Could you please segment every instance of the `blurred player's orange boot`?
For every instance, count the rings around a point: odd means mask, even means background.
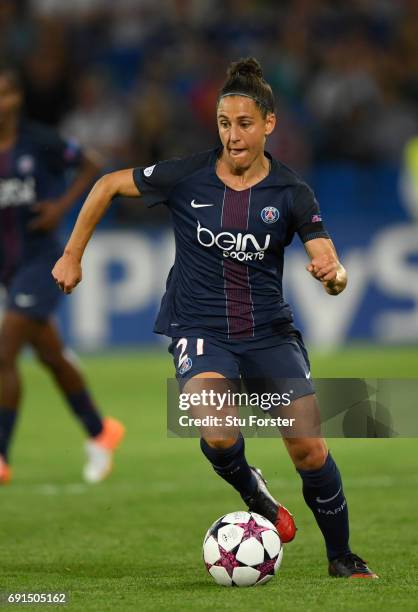
[[[91,483],[96,483],[105,479],[111,471],[113,463],[113,452],[120,445],[125,433],[125,428],[118,420],[107,417],[103,419],[103,431],[97,436],[88,440],[86,443],[87,462],[83,470],[83,476],[85,481]]]
[[[3,485],[9,483],[11,478],[11,471],[9,466],[4,459],[4,458],[1,454],[0,457],[0,485]]]

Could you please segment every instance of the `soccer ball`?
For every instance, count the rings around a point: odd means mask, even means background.
[[[279,568],[282,560],[283,550],[280,538],[274,525],[264,517],[254,512],[237,511],[221,517],[210,527],[205,536],[203,544],[203,557],[207,570],[219,585],[228,586],[252,586],[266,583],[275,575]]]

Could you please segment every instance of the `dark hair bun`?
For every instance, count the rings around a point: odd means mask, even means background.
[[[263,79],[263,72],[261,67],[258,61],[252,57],[248,57],[250,58],[241,59],[236,62],[232,63],[228,69],[227,76],[228,80],[242,76],[246,77],[250,77],[254,76],[260,79]]]
[[[258,61],[252,56],[247,58],[242,58],[235,62],[231,63],[227,71],[227,79],[218,95],[218,104],[222,97],[229,95],[243,95],[252,98],[258,106],[264,119],[268,112],[274,113],[275,106],[274,97],[271,87],[264,78],[262,69]]]

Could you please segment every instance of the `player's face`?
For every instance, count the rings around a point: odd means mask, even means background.
[[[8,77],[0,74],[0,122],[3,123],[7,122],[13,118],[19,111],[21,105],[22,99],[21,93],[16,88]]]
[[[264,149],[266,138],[273,130],[275,126],[275,115],[269,112],[265,118],[252,98],[236,95],[237,96],[226,96],[220,100],[217,111],[217,116],[219,135],[224,148],[223,159],[229,163],[234,170],[243,171],[249,168],[257,158],[264,155]]]

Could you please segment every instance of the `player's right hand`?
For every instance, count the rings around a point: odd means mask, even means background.
[[[82,281],[82,270],[80,262],[75,256],[69,253],[65,253],[56,263],[52,271],[52,275],[60,289],[67,294],[71,293],[74,288]]]

